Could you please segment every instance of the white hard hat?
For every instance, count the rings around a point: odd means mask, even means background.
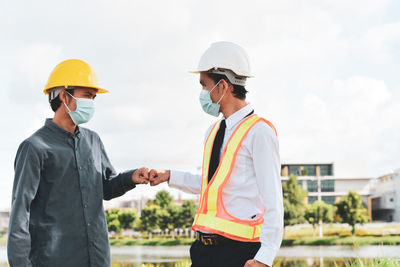
[[[222,41],[214,43],[205,51],[200,60],[197,70],[192,73],[208,72],[222,74],[226,75],[230,82],[234,84],[242,85],[245,86],[246,78],[251,77],[250,65],[248,57],[244,49],[235,43]]]

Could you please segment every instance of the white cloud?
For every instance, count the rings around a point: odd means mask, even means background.
[[[201,162],[202,146],[205,130],[215,120],[202,112],[198,102],[199,86],[198,77],[187,72],[196,66],[203,51],[214,41],[231,40],[245,47],[250,57],[255,78],[249,81],[249,100],[259,113],[274,123],[278,130],[282,159],[345,162],[359,162],[355,164],[343,164],[347,174],[375,176],[400,166],[397,154],[400,148],[397,138],[400,127],[396,114],[400,113],[398,69],[399,16],[392,11],[396,4],[395,0],[317,1],[254,1],[250,4],[242,1],[119,1],[24,2],[24,9],[19,2],[3,4],[7,8],[0,8],[0,47],[2,55],[0,63],[0,90],[5,100],[0,107],[0,124],[5,126],[0,139],[0,166],[5,172],[0,192],[2,207],[8,207],[12,181],[12,166],[18,144],[44,122],[44,118],[53,115],[42,90],[50,72],[57,63],[67,58],[81,58],[89,62],[97,71],[101,85],[110,90],[110,94],[100,95],[96,101],[96,116],[87,126],[97,131],[103,140],[113,163],[118,169],[133,168],[143,165],[195,169]],[[47,10],[64,10],[51,13]],[[75,9],[75,2],[82,8]]]

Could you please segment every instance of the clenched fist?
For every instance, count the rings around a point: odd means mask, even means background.
[[[153,186],[157,185],[161,183],[169,180],[170,176],[170,171],[168,170],[158,170],[152,169],[149,175],[150,185]]]
[[[141,168],[136,170],[132,175],[132,181],[136,184],[148,184],[149,180],[149,172],[148,168],[143,167]]]

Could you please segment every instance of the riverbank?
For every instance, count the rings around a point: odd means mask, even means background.
[[[360,246],[383,245],[389,245],[393,246],[400,245],[400,236],[394,236],[373,237],[365,236],[361,236],[331,237],[333,236],[320,238],[307,237],[291,239],[283,239],[282,243],[282,247],[301,246],[351,246],[355,247]],[[160,238],[146,239],[128,238],[126,237],[122,239],[110,239],[110,245],[113,246],[172,246],[189,245],[195,240],[188,238],[174,238],[176,239]]]

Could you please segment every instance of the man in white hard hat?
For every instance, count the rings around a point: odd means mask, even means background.
[[[202,172],[201,176],[185,172],[165,170],[150,170],[150,184],[155,185],[167,181],[171,187],[177,188],[186,192],[200,194],[200,203],[192,228],[196,233],[197,239],[190,248],[192,267],[231,266],[271,266],[282,241],[283,229],[283,209],[282,190],[280,178],[280,163],[278,139],[274,126],[268,121],[254,114],[252,106],[246,102],[246,80],[251,76],[248,57],[240,46],[229,42],[219,42],[211,45],[202,56],[196,73],[200,73],[200,83],[203,88],[200,94],[200,103],[205,112],[216,117],[223,113],[223,119],[212,125],[206,132]]]
[[[44,93],[49,95],[50,106],[55,113],[54,118],[46,120],[45,125],[20,144],[15,161],[15,173],[9,229],[8,248],[8,258],[11,267],[89,267],[101,267],[110,266],[110,252],[106,219],[103,208],[103,199],[108,200],[122,195],[136,185],[148,183],[148,170],[144,168],[116,173],[106,153],[100,137],[94,131],[78,126],[92,119],[94,111],[94,99],[98,93],[109,92],[98,86],[96,74],[89,64],[81,60],[73,59],[61,62],[54,69],[45,88]]]

